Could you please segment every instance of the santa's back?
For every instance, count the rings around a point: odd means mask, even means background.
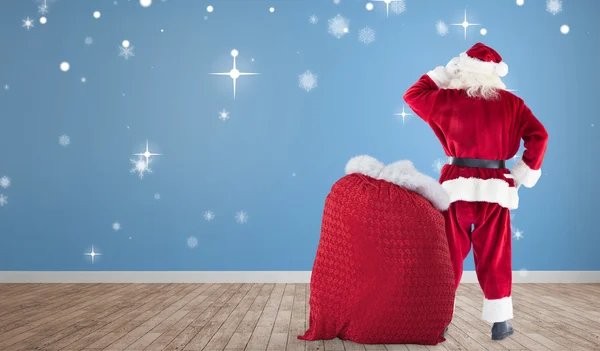
[[[523,130],[523,121],[525,104],[522,99],[505,90],[496,90],[496,96],[492,99],[468,96],[466,89],[441,89],[430,106],[427,122],[437,135],[447,155],[455,157],[487,159],[492,160],[504,160],[512,158],[518,151]]]

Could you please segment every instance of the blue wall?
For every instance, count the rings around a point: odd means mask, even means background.
[[[1,0],[0,13],[0,176],[10,177],[10,185],[0,191],[9,201],[0,208],[0,270],[310,270],[318,242],[323,202],[332,184],[341,176],[348,158],[365,152],[387,162],[410,158],[421,171],[437,178],[433,163],[445,156],[432,131],[414,115],[402,122],[395,114],[402,111],[402,93],[423,74],[481,40],[499,51],[511,68],[505,83],[526,101],[550,132],[550,142],[541,180],[534,189],[520,189],[521,205],[514,213],[514,226],[524,231],[522,240],[514,240],[514,270],[600,270],[598,215],[599,125],[597,84],[600,80],[597,18],[600,0],[564,0],[562,13],[549,14],[544,0],[528,0],[520,7],[513,1],[407,0],[405,13],[385,15],[385,4],[375,1],[373,11],[365,10],[365,1],[343,0],[337,5],[330,1],[213,1],[214,12],[206,12],[207,1],[185,0],[156,1],[146,9],[135,0],[100,1],[62,0],[48,2],[47,24],[39,23],[38,0]],[[232,49],[239,49],[238,69],[261,75],[239,78],[234,101],[231,78],[208,74],[230,70]],[[141,179],[132,170],[133,154],[145,151],[146,139],[153,154],[150,172]],[[446,36],[436,34],[435,22],[461,23],[466,9],[469,21],[482,24],[488,35],[482,36],[479,27],[468,27],[466,41],[461,27],[451,26]],[[350,20],[349,33],[339,39],[328,33],[328,20],[338,14]],[[298,87],[298,75],[308,70],[318,76],[318,87],[308,92]],[[375,30],[375,41],[367,46],[358,40],[359,30],[366,26]],[[126,38],[134,48],[129,60],[119,55],[119,47]],[[250,216],[244,224],[236,222],[235,215],[242,210]],[[93,262],[84,254],[93,248],[101,254]],[[36,22],[28,31],[22,24],[27,15]],[[58,136],[68,135],[71,144],[61,147]],[[225,122],[217,118],[223,108],[231,113]],[[68,73],[58,69],[63,60],[71,63]],[[571,27],[566,36],[558,29],[565,23]],[[204,219],[206,210],[215,213],[211,222]],[[190,236],[197,238],[197,247],[188,247]],[[311,15],[319,17],[316,24],[308,23]],[[111,227],[115,221],[122,227],[117,232]],[[474,269],[471,257],[464,269]],[[101,11],[99,20],[91,14]]]

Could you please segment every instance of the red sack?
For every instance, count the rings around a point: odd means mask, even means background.
[[[441,335],[452,319],[455,298],[454,273],[451,264],[442,211],[448,208],[450,199],[437,181],[418,172],[409,161],[400,161],[387,166],[369,156],[357,156],[348,162],[345,176],[335,183],[326,199],[320,239],[311,276],[310,314],[308,331],[298,338],[304,340],[327,340],[337,338],[364,344],[411,344],[434,345],[445,340]]]

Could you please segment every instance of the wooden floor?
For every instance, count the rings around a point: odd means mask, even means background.
[[[478,285],[466,284],[459,289],[454,319],[445,342],[434,347],[414,345],[362,345],[340,340],[309,342],[297,340],[296,336],[305,332],[309,313],[309,284],[11,284],[0,284],[0,350],[272,350],[276,351],[295,350],[404,350],[600,350],[600,284],[516,284],[513,289],[513,299],[515,304],[514,335],[498,343],[490,339],[490,326],[480,319],[482,298]]]

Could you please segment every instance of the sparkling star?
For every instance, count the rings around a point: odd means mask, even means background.
[[[249,217],[247,213],[244,211],[242,210],[236,214],[235,218],[238,223],[243,224],[247,222]]]
[[[233,89],[234,101],[236,97],[236,83],[237,79],[241,76],[250,75],[257,75],[260,73],[255,73],[241,72],[237,69],[236,62],[236,58],[239,54],[239,52],[235,49],[234,48],[231,52],[231,56],[233,57],[233,68],[228,72],[210,73],[208,74],[215,75],[220,75],[229,76],[233,81]]]
[[[223,110],[219,112],[219,117],[218,117],[220,120],[225,121],[229,119],[230,117],[229,115],[230,113],[224,109]]]
[[[23,24],[22,27],[24,27],[28,30],[33,27],[34,27],[33,20],[28,17],[27,18],[22,20]]]
[[[390,4],[393,2],[402,2],[405,0],[372,0],[378,2],[382,2],[386,4],[386,17],[389,17],[389,12]]]
[[[150,164],[152,160],[144,161],[143,156],[139,156],[139,160],[131,159],[130,160],[131,163],[134,164],[134,168],[132,168],[130,172],[132,173],[137,172],[141,180],[144,176],[144,173],[152,173],[152,171],[149,167],[149,163]]]
[[[514,232],[514,238],[518,240],[522,239],[523,237],[523,231],[519,230],[521,229],[516,229]]]
[[[465,15],[464,20],[462,23],[456,24],[452,24],[450,25],[458,26],[462,26],[464,29],[464,35],[465,41],[467,38],[467,28],[470,26],[477,26],[481,24],[469,23],[467,20],[467,13],[465,8]]]
[[[92,245],[92,248],[90,252],[86,253],[83,254],[91,257],[92,265],[94,262],[94,260],[96,256],[99,256],[103,254],[94,251],[94,247]]]
[[[436,159],[432,165],[432,167],[436,173],[441,173],[441,171],[444,165],[444,163],[441,159]]]
[[[49,11],[48,7],[46,3],[39,5],[38,8],[38,13],[40,13],[42,15],[47,14]]]
[[[157,156],[162,154],[158,154],[152,153],[149,151],[148,139],[147,141],[146,144],[146,150],[144,153],[134,154],[136,156],[142,156],[146,158],[146,164],[149,164],[149,158],[152,156]]]
[[[403,104],[402,111],[403,112],[396,114],[393,115],[401,116],[402,118],[402,120],[403,124],[404,124],[406,116],[409,116],[413,114],[406,113],[404,107],[404,106]]]
[[[0,178],[0,187],[5,188],[5,189],[9,187],[10,187],[11,183],[11,179],[7,176],[2,176],[4,177]]]
[[[211,221],[213,220],[215,216],[214,212],[210,211],[206,211],[204,214],[204,219],[207,221]]]
[[[123,58],[126,60],[127,60],[131,57],[135,56],[134,51],[134,46],[130,46],[124,47],[126,46],[120,46],[119,49],[119,56],[125,57]]]

